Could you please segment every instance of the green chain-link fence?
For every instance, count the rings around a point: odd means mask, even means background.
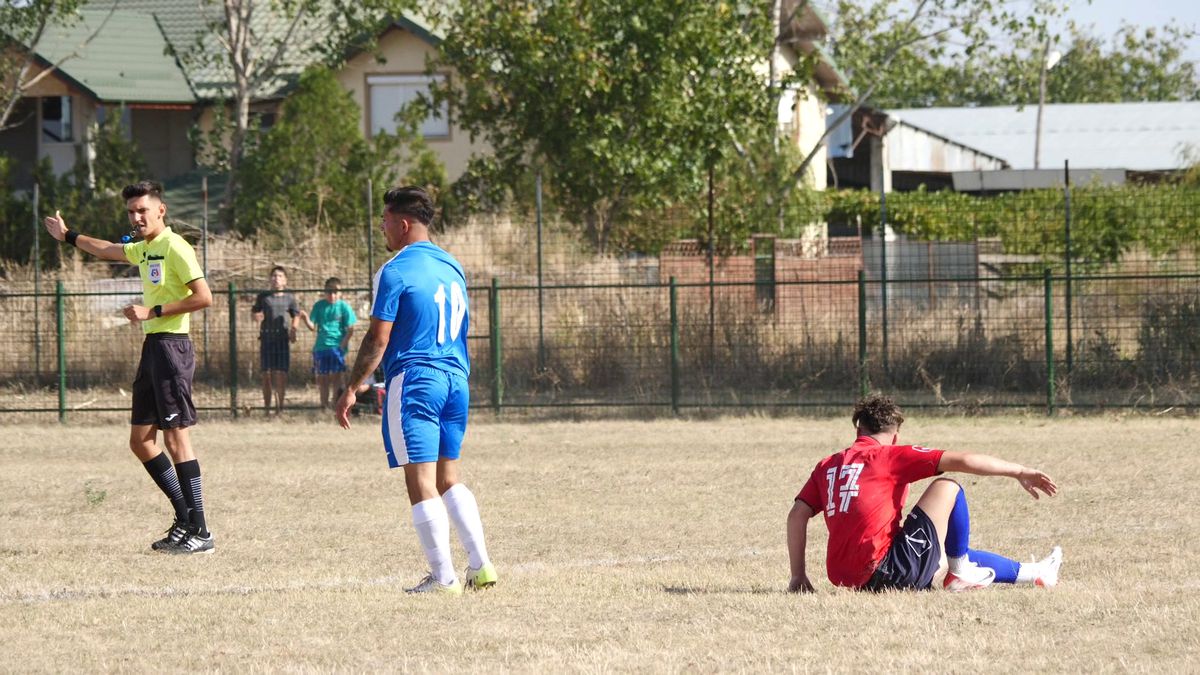
[[[789,214],[747,239],[706,242],[705,219],[690,211],[667,214],[654,227],[674,235],[657,255],[590,255],[570,225],[550,220],[543,231],[533,213],[491,215],[438,235],[438,241],[463,262],[470,280],[472,399],[477,408],[497,410],[605,407],[655,411],[843,406],[869,388],[889,391],[911,406],[1056,409],[1197,407],[1200,402],[1200,208],[1195,187],[1161,185],[1144,188],[985,196],[889,195],[886,226],[866,194],[842,199],[814,226],[813,213]],[[143,334],[120,315],[121,305],[140,301],[140,282],[126,266],[95,262],[64,248],[60,266],[0,281],[0,417],[21,413],[77,418],[97,411],[125,412]],[[368,233],[374,222],[358,233],[319,233],[274,244],[190,234],[205,260],[216,303],[191,319],[197,353],[196,404],[213,415],[252,415],[263,407],[257,336],[249,309],[273,264],[288,266],[292,289],[304,309],[319,298],[324,277],[336,275],[361,322],[347,360],[352,360],[370,308],[370,274],[388,255]],[[311,370],[312,334],[302,328],[293,349],[287,408],[315,411],[319,401]]]

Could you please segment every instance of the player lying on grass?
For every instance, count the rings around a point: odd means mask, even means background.
[[[1040,562],[1022,564],[995,554],[969,548],[969,514],[962,486],[949,478],[938,478],[929,485],[901,527],[899,516],[908,494],[908,484],[948,471],[1013,478],[1037,500],[1039,491],[1053,497],[1058,486],[1045,473],[991,456],[897,445],[903,414],[890,398],[876,395],[858,402],[851,417],[858,431],[854,445],[819,462],[795,500],[787,525],[791,575],[789,592],[811,592],[813,588],[806,571],[805,554],[808,522],[818,513],[823,513],[829,532],[826,566],[830,581],[839,586],[876,591],[891,589],[929,589],[945,549],[949,569],[943,584],[948,591],[980,589],[992,583],[1029,583],[1049,588],[1056,584],[1062,559],[1058,546]]]

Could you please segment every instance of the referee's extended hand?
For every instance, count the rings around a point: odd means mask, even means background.
[[[356,401],[356,395],[354,390],[348,387],[334,405],[334,409],[335,419],[342,428],[346,429],[350,429],[349,413],[350,409]]]
[[[68,230],[64,220],[57,209],[54,216],[47,216],[42,220],[45,228],[52,238],[58,241],[65,241],[66,234]]]

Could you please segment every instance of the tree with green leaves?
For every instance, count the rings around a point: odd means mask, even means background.
[[[220,104],[211,135],[198,137],[202,160],[210,167],[236,175],[243,160],[254,141],[251,103],[275,97],[309,64],[340,62],[350,52],[371,49],[379,31],[390,17],[398,16],[413,2],[401,0],[200,0],[200,8],[207,21],[207,30],[198,34],[193,45],[177,48],[178,55],[193,74],[193,82],[198,81],[195,74],[224,84],[204,83],[204,95],[213,95]],[[237,203],[238,181],[228,180],[224,202],[227,207]],[[226,217],[231,226],[236,222],[236,210],[227,208]]]
[[[843,0],[838,8],[836,56],[857,90],[871,89],[870,104],[880,108],[955,106],[1027,105],[1037,102],[1039,78],[1049,48],[1062,52],[1062,58],[1047,77],[1047,103],[1200,100],[1200,85],[1195,64],[1183,57],[1183,49],[1196,35],[1193,29],[1173,25],[1143,28],[1124,24],[1109,42],[1068,21],[1065,35],[1058,35],[1049,27],[1065,8],[1035,3],[1025,17],[1013,14],[994,16],[986,22],[987,31],[981,31],[979,19],[964,24],[969,30],[938,33],[931,26],[920,31],[897,13],[901,0],[880,0],[870,3]],[[886,77],[879,77],[878,65],[885,62],[895,44],[903,45],[891,59]]]
[[[1125,102],[1148,101],[1200,101],[1200,76],[1195,62],[1184,58],[1184,47],[1198,36],[1194,29],[1173,25],[1158,27],[1138,27],[1126,24],[1119,29],[1106,46],[1103,40],[1072,24],[1068,27],[1070,35],[1061,60],[1047,77],[1047,101],[1057,103]]]
[[[866,102],[878,108],[895,107],[901,91],[906,93],[917,107],[935,104],[929,92],[942,92],[954,87],[975,87],[980,74],[958,77],[978,55],[991,54],[1003,64],[1010,64],[1015,57],[1009,54],[1013,44],[1041,45],[1052,36],[1051,21],[1065,10],[1061,4],[1050,0],[1031,0],[1027,3],[1013,3],[1002,0],[839,0],[834,28],[836,61],[849,78],[854,100],[828,125],[817,145],[810,149],[791,175],[798,180],[805,174],[830,130],[838,127]]]
[[[752,141],[777,132],[773,95],[762,73],[773,45],[772,23],[761,3],[731,1],[702,3],[680,0],[487,0],[462,4],[442,17],[449,29],[434,66],[455,72],[434,95],[449,101],[457,123],[475,137],[483,137],[495,151],[489,163],[492,174],[514,183],[533,172],[541,172],[567,216],[582,224],[598,250],[605,251],[614,226],[637,210],[662,206],[703,192],[708,168]]]
[[[302,75],[296,89],[283,105],[278,120],[240,164],[235,178],[241,185],[236,205],[239,213],[238,229],[244,233],[279,234],[290,225],[346,230],[361,225],[364,191],[368,177],[378,185],[388,185],[401,176],[401,166],[408,172],[403,177],[406,182],[421,184],[436,191],[444,187],[446,173],[417,131],[418,119],[402,120],[397,135],[378,134],[368,142],[359,129],[360,110],[329,69],[315,65]]]
[[[27,92],[69,60],[80,57],[84,49],[103,28],[107,18],[71,52],[54,63],[39,66],[37,53],[47,30],[55,26],[69,26],[78,20],[77,12],[85,0],[1,0],[0,5],[0,132],[24,121],[11,119],[18,104]],[[108,15],[116,6],[115,2]]]

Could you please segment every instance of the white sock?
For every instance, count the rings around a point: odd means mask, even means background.
[[[955,572],[968,563],[968,559],[967,554],[959,557],[947,557],[948,568],[950,572]]]
[[[1020,563],[1017,576],[1016,583],[1026,583],[1033,584],[1042,572],[1042,566],[1040,562],[1033,562],[1029,563]]]
[[[443,584],[453,584],[456,580],[451,555],[449,539],[449,521],[445,505],[440,498],[433,498],[418,503],[412,506],[412,520],[432,574],[436,580]]]
[[[453,522],[461,543],[467,551],[470,568],[478,569],[489,562],[482,525],[476,498],[466,486],[460,483],[453,486],[442,495],[448,513]]]

